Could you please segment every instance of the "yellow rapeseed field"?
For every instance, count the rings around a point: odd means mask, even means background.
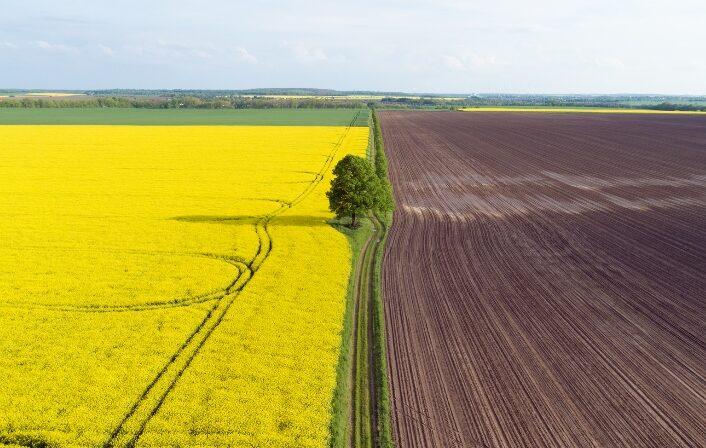
[[[332,165],[347,153],[364,154],[369,128],[261,126],[0,126],[0,340],[0,444],[67,446],[193,446],[326,446],[346,289],[350,268],[350,250],[345,237],[325,222],[330,218],[325,195]]]

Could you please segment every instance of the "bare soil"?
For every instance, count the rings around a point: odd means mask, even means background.
[[[400,447],[706,447],[706,116],[428,112],[388,111],[379,113],[398,205],[385,253],[383,272],[394,435]]]

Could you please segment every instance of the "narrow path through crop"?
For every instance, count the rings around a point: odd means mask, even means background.
[[[29,303],[25,304],[13,303],[0,303],[0,308],[36,309],[61,312],[102,313],[141,311],[188,306],[220,299],[227,295],[242,274],[242,266],[244,261],[236,257],[231,257],[215,254],[195,253],[163,252],[168,254],[179,255],[185,255],[219,260],[235,267],[237,272],[226,287],[218,290],[214,290],[193,296],[188,296],[162,300],[157,300],[141,303],[121,305],[86,304],[82,305]],[[140,253],[139,251],[119,251],[121,252]]]

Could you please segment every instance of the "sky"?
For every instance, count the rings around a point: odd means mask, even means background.
[[[610,93],[706,94],[706,3],[702,0],[453,0],[259,1],[217,0],[2,0],[0,8],[0,88],[53,89],[154,88],[177,89],[240,89],[264,87],[297,87],[437,93]]]

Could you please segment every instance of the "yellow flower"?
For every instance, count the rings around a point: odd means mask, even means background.
[[[0,126],[0,323],[0,436],[9,441],[22,437],[70,446],[103,445],[121,424],[128,439],[134,428],[141,428],[138,446],[326,446],[351,252],[345,238],[325,222],[331,218],[325,195],[332,165],[346,154],[364,155],[369,128],[234,126]],[[272,242],[271,251],[263,250],[262,241]]]

